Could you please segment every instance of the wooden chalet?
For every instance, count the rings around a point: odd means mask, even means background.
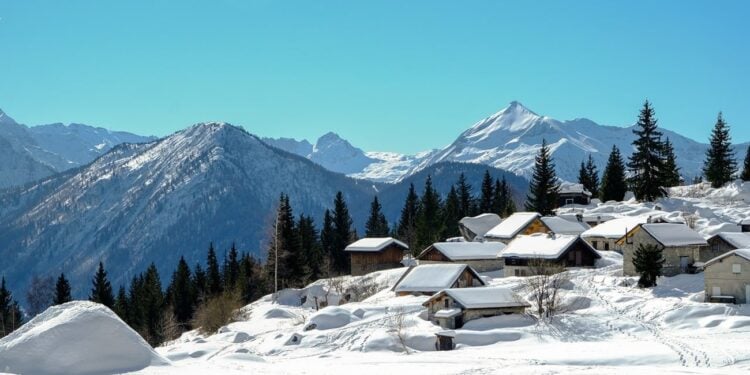
[[[384,238],[363,238],[351,244],[345,248],[345,251],[350,254],[351,266],[351,275],[363,275],[371,272],[388,269],[403,267],[402,261],[406,252],[408,251],[408,246],[404,243],[389,236]]]

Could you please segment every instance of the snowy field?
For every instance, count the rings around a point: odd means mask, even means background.
[[[566,310],[549,321],[540,321],[530,315],[508,315],[471,321],[456,332],[456,351],[435,352],[435,333],[442,329],[425,320],[426,311],[421,305],[428,297],[398,297],[390,290],[405,269],[388,270],[357,277],[346,276],[339,287],[326,280],[320,280],[303,289],[281,291],[275,303],[270,295],[243,308],[241,320],[223,327],[218,334],[203,336],[195,332],[188,332],[179,339],[153,350],[109,311],[86,302],[76,302],[49,310],[0,342],[0,370],[42,374],[59,372],[94,373],[103,366],[144,374],[398,374],[582,373],[587,374],[632,373],[748,373],[750,369],[750,306],[703,303],[703,274],[660,278],[658,288],[636,289],[636,278],[622,276],[622,257],[614,252],[603,252],[596,269],[571,269],[564,296]],[[735,230],[734,223],[750,214],[745,198],[750,187],[734,184],[719,190],[696,186],[673,190],[671,198],[658,201],[658,207],[630,202],[576,208],[586,214],[605,213],[614,216],[665,215],[673,219],[695,216],[695,226],[705,235],[721,230]],[[369,287],[375,293],[359,302],[352,302],[315,311],[314,301],[327,298],[335,306],[347,286]],[[503,277],[502,271],[481,275],[490,285],[508,287],[527,298],[522,277]],[[118,361],[82,367],[69,367],[102,356],[119,357]],[[91,319],[98,320],[92,330]]]

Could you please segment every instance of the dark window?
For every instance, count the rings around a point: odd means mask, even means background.
[[[444,301],[444,306],[445,308],[449,308],[450,306],[450,302],[448,298],[447,297]]]
[[[604,245],[604,249],[606,250],[610,250],[610,246],[608,242],[605,242]]]
[[[592,241],[592,247],[596,248],[594,249],[599,249],[598,242],[599,241]]]

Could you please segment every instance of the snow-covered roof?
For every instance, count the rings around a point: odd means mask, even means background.
[[[739,249],[733,250],[718,256],[704,263],[704,267],[716,262],[722,259],[732,255],[736,255],[745,259],[746,260],[750,261],[750,249],[744,248],[746,249]]]
[[[530,235],[522,235],[517,237],[507,245],[505,249],[501,252],[501,256],[506,258],[511,257],[550,259],[557,259],[580,238],[579,236],[571,235],[550,235],[542,233],[538,233]]]
[[[707,245],[707,242],[700,233],[693,230],[685,224],[657,223],[649,223],[647,224],[642,224],[640,227],[648,233],[661,244],[668,247],[695,245]]]
[[[486,233],[484,237],[489,238],[495,238],[508,239],[514,237],[534,220],[540,217],[541,215],[535,212],[518,212],[513,214],[491,229]]]
[[[588,196],[592,196],[592,193],[585,189],[583,185],[578,183],[566,182],[561,183],[559,193],[562,194],[584,194]]]
[[[748,217],[744,219],[740,222],[740,225],[750,225],[750,217]]]
[[[465,217],[460,220],[459,224],[467,228],[473,233],[478,236],[484,236],[488,231],[496,226],[502,222],[502,220],[498,215],[491,213],[486,213],[471,217]]]
[[[345,249],[345,251],[358,252],[376,252],[381,251],[391,245],[395,244],[403,248],[408,249],[408,246],[404,243],[391,237],[387,237],[383,238],[364,238],[357,241],[349,245]]]
[[[465,264],[427,264],[410,268],[397,284],[394,286],[393,291],[398,292],[435,292],[452,287],[462,273],[468,268],[483,285],[484,283],[478,275],[472,268]]]
[[[505,244],[498,242],[439,242],[432,245],[432,246],[449,259],[453,261],[468,260],[495,259],[497,258],[499,253],[505,248]],[[427,248],[422,254],[426,253],[431,248]]]
[[[582,233],[581,237],[585,238],[596,237],[602,237],[610,239],[620,239],[627,233],[634,228],[639,225],[647,222],[647,217],[641,216],[634,216],[632,217],[624,217],[610,220],[600,224]]]
[[[530,305],[510,289],[505,287],[484,287],[482,288],[454,288],[444,290],[432,297],[424,304],[426,305],[432,300],[439,298],[442,294],[446,294],[466,309],[498,308],[509,307],[530,307]]]
[[[550,216],[548,217],[542,217],[541,219],[548,228],[553,232],[557,234],[567,234],[578,235],[591,228],[589,225],[581,222],[567,220],[563,218],[554,216]]]
[[[456,308],[451,308],[449,309],[442,309],[436,312],[434,315],[435,318],[451,318],[461,314],[462,309]]]
[[[750,233],[738,232],[720,232],[711,237],[711,239],[718,237],[722,239],[733,246],[738,249],[750,248]]]

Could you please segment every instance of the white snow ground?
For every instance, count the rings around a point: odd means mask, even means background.
[[[379,272],[361,277],[345,277],[350,285],[376,283],[381,291],[366,300],[315,311],[310,307],[314,296],[323,297],[326,281],[319,281],[302,290],[284,291],[279,304],[274,304],[269,296],[246,307],[243,321],[227,325],[218,334],[205,337],[192,332],[156,351],[173,362],[172,366],[148,367],[141,374],[226,373],[364,374],[401,373],[464,374],[524,373],[692,373],[742,373],[750,370],[750,307],[703,303],[703,277],[699,274],[660,279],[660,286],[644,291],[635,287],[635,278],[621,277],[621,257],[613,252],[606,252],[597,269],[571,271],[571,281],[564,296],[569,310],[546,323],[529,316],[502,316],[472,321],[456,332],[457,349],[450,352],[434,352],[434,335],[440,328],[425,320],[421,304],[427,297],[396,297],[389,289],[404,270],[400,269]],[[522,278],[486,274],[489,284],[507,286],[524,296]],[[397,337],[395,315],[404,314],[404,338],[410,354],[406,354]],[[306,331],[311,321],[324,324]],[[304,307],[297,303],[302,296],[308,297]]]

